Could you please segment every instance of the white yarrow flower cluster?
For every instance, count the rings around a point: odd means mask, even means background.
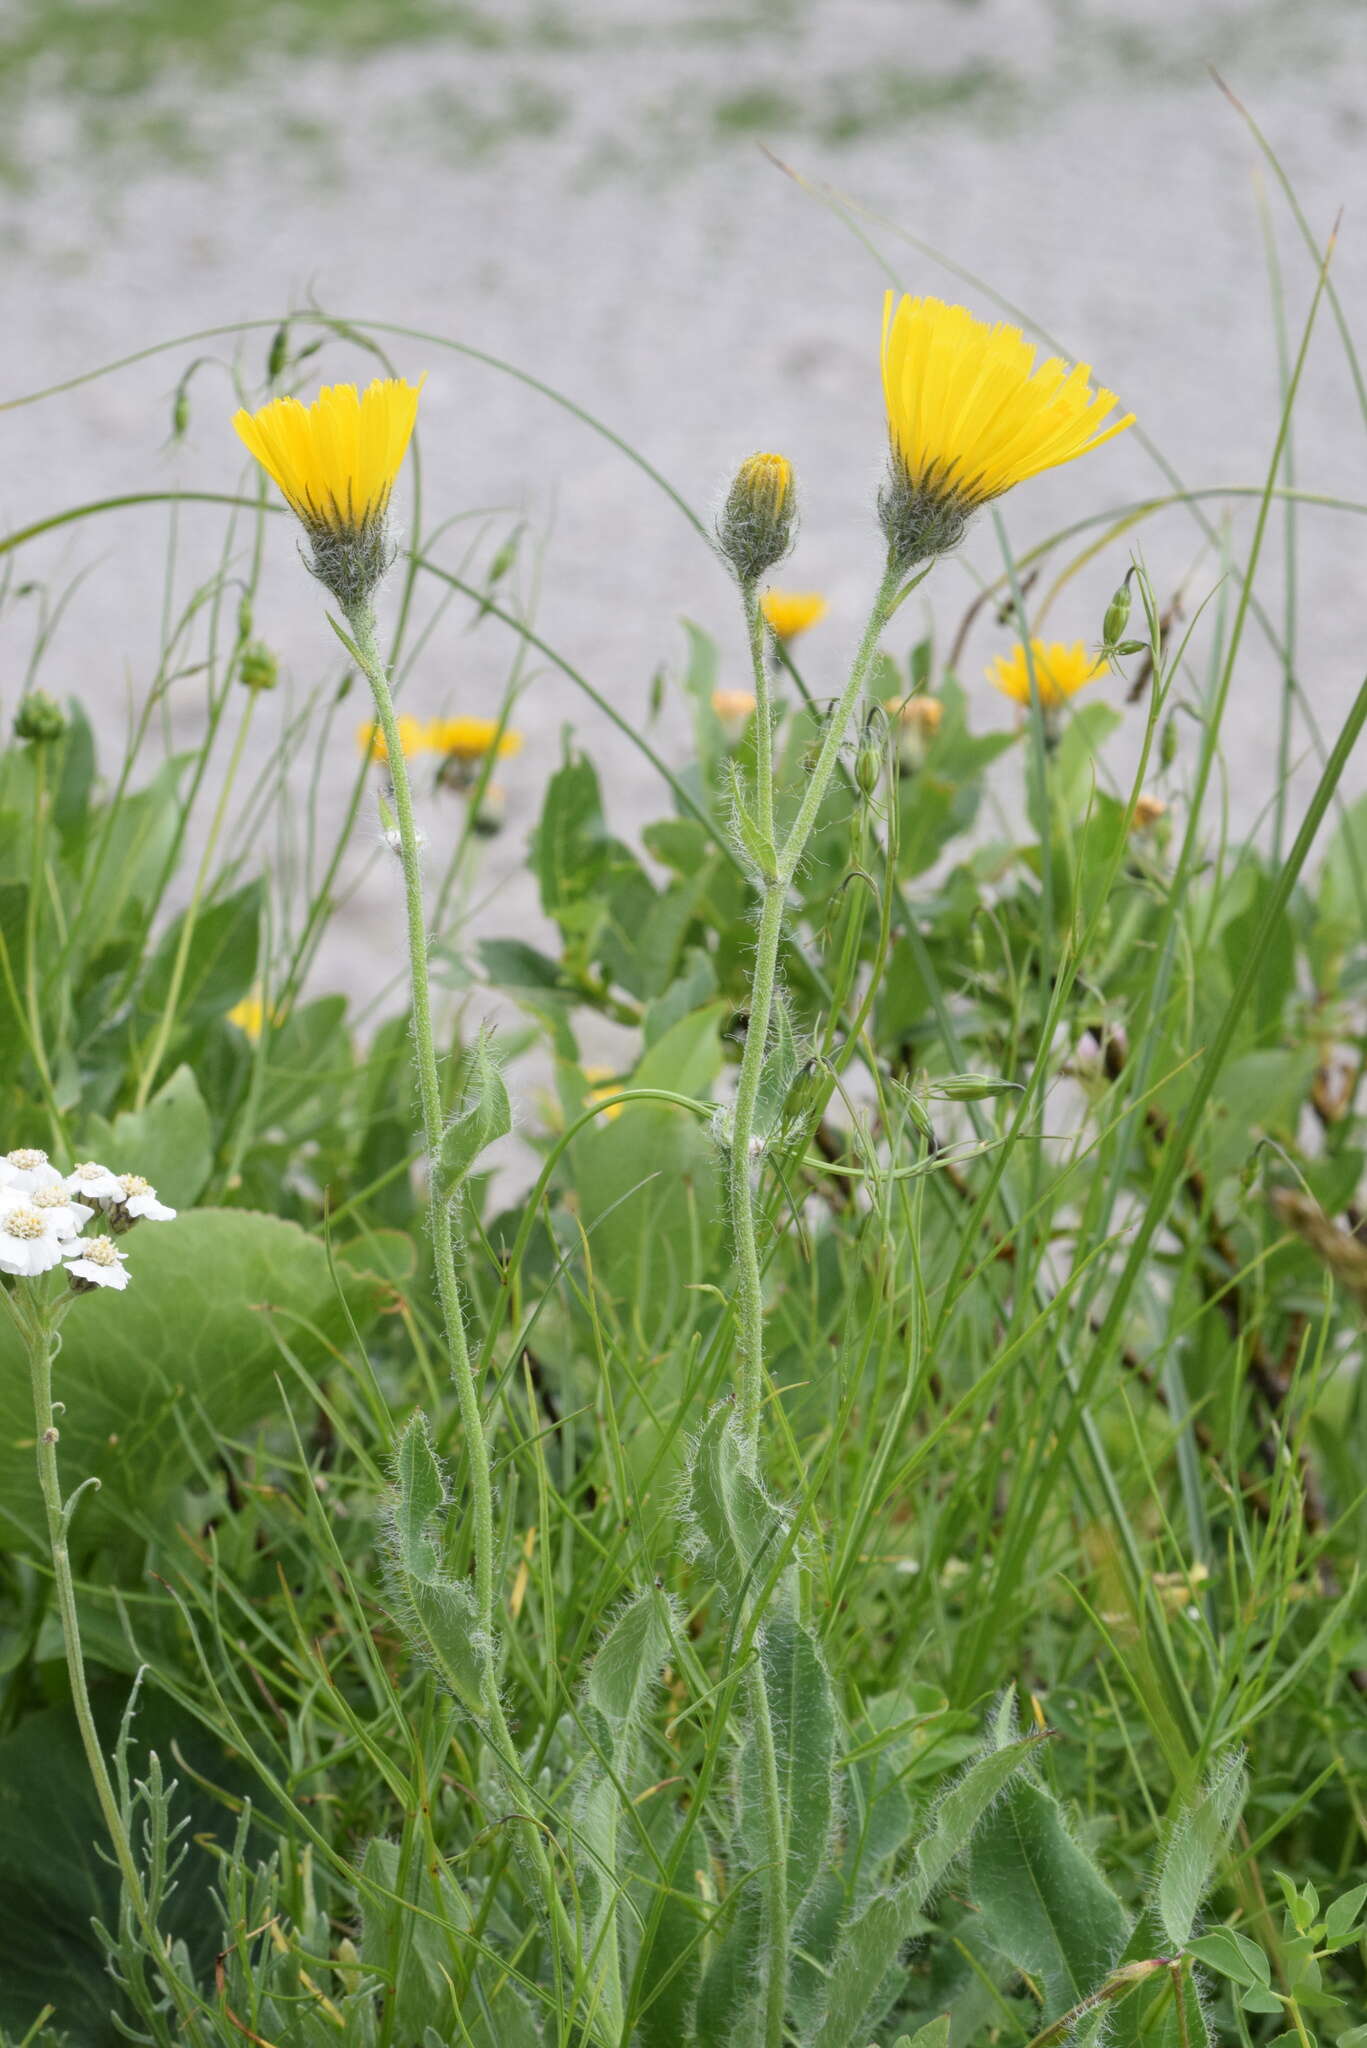
[[[114,1173],[95,1161],[82,1162],[64,1177],[41,1150],[21,1148],[0,1156],[0,1273],[30,1280],[64,1264],[74,1292],[86,1292],[98,1287],[127,1287],[126,1257],[113,1240],[142,1220],[171,1221],[177,1211],[158,1200],[155,1188],[141,1175]],[[81,1235],[85,1225],[99,1213],[106,1231],[90,1238]]]

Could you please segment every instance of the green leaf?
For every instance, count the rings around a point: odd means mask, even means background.
[[[1247,1938],[1224,1926],[1187,1944],[1187,1953],[1208,1967],[1239,1985],[1247,1987],[1266,1986],[1270,1980],[1270,1969],[1264,1953]]]
[[[923,2025],[914,2036],[901,2035],[893,2048],[949,2048],[951,2020],[947,2013]]]
[[[1021,1781],[1011,1787],[980,1828],[973,1842],[969,1887],[988,1941],[1016,1967],[1044,1985],[1044,2020],[1054,2020],[1097,1990],[1129,1937],[1130,1921],[1119,1901],[1066,1829],[1057,1802],[1039,1785]]]
[[[598,778],[592,763],[583,755],[568,754],[563,766],[550,779],[532,844],[532,864],[538,880],[542,909],[569,936],[587,937],[602,916],[603,904],[602,884],[612,849],[603,818]]]
[[[1170,1944],[1179,1951],[1188,1943],[1217,1862],[1242,1810],[1247,1785],[1239,1755],[1231,1754],[1221,1760],[1203,1793],[1178,1815],[1165,1850],[1156,1893],[1157,1916]]]
[[[502,1074],[491,1053],[491,1030],[484,1026],[463,1056],[459,1074],[459,1107],[443,1133],[437,1165],[438,1184],[443,1197],[449,1201],[459,1190],[475,1161],[488,1146],[511,1131],[511,1107]]]
[[[417,1410],[403,1432],[396,1451],[389,1533],[389,1582],[397,1617],[411,1644],[460,1704],[476,1717],[483,1712],[483,1676],[491,1646],[480,1635],[474,1599],[466,1585],[446,1571],[443,1562],[443,1529],[449,1497],[446,1482],[434,1452],[426,1416]]]
[[[221,1016],[250,990],[257,971],[264,884],[256,879],[232,895],[199,910],[194,919],[176,999],[177,1023],[190,1024]],[[176,919],[165,932],[146,971],[139,992],[139,1004],[146,1014],[159,1017],[170,1004],[176,961],[189,910]]]
[[[971,1766],[938,1806],[933,1828],[917,1850],[910,1873],[892,1891],[878,1895],[846,1929],[831,1972],[827,2005],[812,2048],[850,2048],[876,2020],[870,2011],[901,1950],[920,1925],[921,1912],[956,1860],[966,1852],[982,1820],[1043,1737],[1029,1736],[992,1749]]]
[[[180,1209],[193,1204],[206,1186],[213,1163],[212,1122],[191,1068],[181,1064],[141,1111],[122,1111],[110,1122],[98,1116],[87,1123],[81,1154],[99,1159],[114,1172],[135,1172],[150,1180],[163,1200]]]
[[[125,1291],[100,1290],[76,1300],[65,1322],[54,1377],[56,1395],[65,1402],[60,1451],[65,1486],[96,1475],[105,1489],[101,1504],[85,1499],[74,1522],[77,1545],[115,1506],[148,1515],[166,1493],[216,1456],[220,1441],[279,1411],[278,1374],[288,1375],[282,1343],[310,1370],[329,1360],[348,1333],[346,1308],[363,1331],[389,1297],[383,1281],[340,1260],[332,1271],[323,1244],[292,1223],[247,1211],[199,1209],[168,1223],[140,1222],[123,1239],[130,1285]],[[27,1366],[12,1324],[6,1318],[0,1327],[0,1527],[39,1536],[44,1526],[31,1445],[33,1422]]]
[[[1326,1941],[1335,1947],[1349,1938],[1367,1899],[1367,1884],[1362,1884],[1343,1894],[1329,1905],[1325,1913],[1324,1922]]]
[[[788,1898],[791,1911],[796,1912],[817,1878],[824,1860],[833,1817],[833,1787],[837,1742],[836,1714],[829,1676],[812,1634],[782,1608],[766,1618],[760,1637],[760,1658],[771,1714],[788,1839]]]
[[[653,1587],[637,1596],[617,1618],[594,1658],[584,1685],[584,1722],[595,1752],[581,1779],[576,1809],[576,1845],[580,1856],[586,1911],[584,1957],[596,1974],[595,1995],[607,2019],[610,2038],[620,2037],[623,2024],[622,1960],[617,1906],[625,1884],[625,1861],[618,1849],[625,1797],[629,1799],[640,1730],[669,1645],[669,1607],[664,1595]]]
[[[694,1447],[687,1488],[687,1510],[698,1544],[700,1566],[735,1605],[744,1595],[755,1595],[770,1573],[783,1540],[786,1518],[769,1500],[747,1466],[733,1407],[720,1403],[705,1422]]]

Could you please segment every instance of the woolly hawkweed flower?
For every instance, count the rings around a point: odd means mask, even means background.
[[[1030,674],[1032,669],[1039,702],[1045,711],[1057,711],[1081,688],[1107,672],[1107,660],[1091,655],[1080,640],[1070,645],[1031,638],[1029,663],[1023,643],[1017,643],[1008,656],[997,657],[986,670],[987,677],[999,691],[1021,705],[1031,704]]]
[[[405,713],[399,715],[396,721],[401,749],[405,759],[412,759],[425,751],[429,744],[428,728],[417,718]],[[358,749],[364,755],[382,762],[388,762],[388,748],[383,728],[376,722],[368,721],[358,726],[356,736]]]
[[[522,750],[522,735],[514,730],[501,729],[497,721],[469,716],[431,720],[426,729],[426,744],[434,752],[465,762],[479,762],[497,746],[497,758],[513,757]]]
[[[325,387],[309,406],[290,396],[273,399],[254,413],[241,409],[232,420],[239,437],[271,476],[303,526],[313,552],[310,568],[348,613],[368,600],[394,558],[387,517],[392,490],[412,436],[423,379],[413,386],[401,379],[377,379],[362,393],[350,384]]]
[[[117,1249],[109,1236],[99,1236],[89,1240],[81,1239],[65,1248],[66,1269],[74,1292],[88,1292],[100,1287],[111,1287],[122,1291],[130,1282],[125,1268],[127,1255]]]
[[[743,461],[732,484],[717,525],[717,542],[741,584],[750,587],[789,552],[796,534],[796,496],[792,468],[784,456],[760,452]]]
[[[734,746],[738,744],[755,712],[757,699],[752,692],[738,689],[718,689],[711,694],[711,705],[721,727],[727,746]]]
[[[1050,357],[1036,368],[1037,351],[1016,327],[979,320],[966,309],[934,298],[900,298],[888,291],[885,301],[882,342],[882,376],[891,447],[890,471],[879,499],[880,516],[893,558],[902,571],[956,546],[972,513],[1019,483],[1099,447],[1133,422],[1132,413],[1107,424],[1118,402],[1112,391],[1090,386],[1090,366]]]
[[[760,601],[761,611],[772,632],[780,642],[787,642],[806,631],[826,616],[829,608],[826,598],[818,592],[802,592],[771,589],[765,591]]]

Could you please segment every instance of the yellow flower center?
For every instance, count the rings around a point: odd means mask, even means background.
[[[34,1241],[47,1235],[49,1227],[46,1218],[32,1207],[21,1207],[12,1210],[0,1220],[0,1225],[9,1236],[22,1241]]]

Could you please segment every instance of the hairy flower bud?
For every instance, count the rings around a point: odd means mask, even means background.
[[[46,693],[39,691],[28,692],[20,701],[14,721],[13,729],[17,739],[38,742],[51,742],[61,739],[66,730],[66,719],[59,705]]]
[[[752,585],[789,552],[796,534],[796,497],[792,469],[785,457],[771,453],[757,453],[746,460],[737,471],[717,526],[717,543],[742,585]]]

